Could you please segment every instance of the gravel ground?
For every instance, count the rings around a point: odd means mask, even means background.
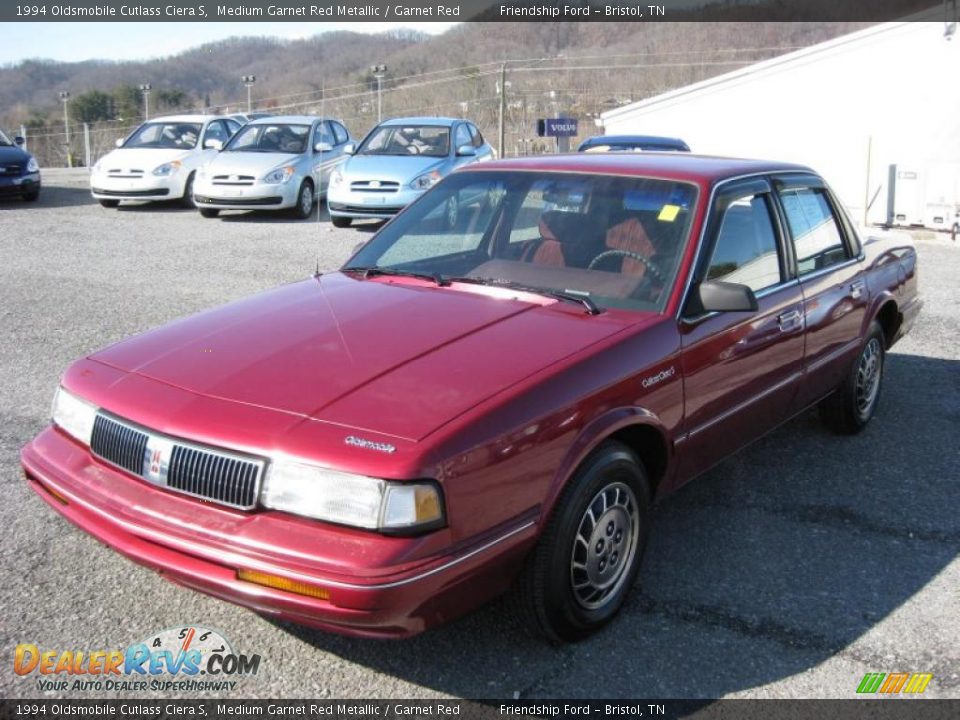
[[[40,697],[34,677],[15,676],[11,662],[16,644],[29,641],[50,649],[114,649],[161,629],[191,623],[220,629],[241,652],[262,654],[261,674],[245,679],[232,696],[374,698],[437,696],[529,699],[555,697],[824,697],[851,698],[865,672],[932,672],[926,696],[960,698],[960,490],[957,483],[960,465],[960,246],[941,236],[918,240],[925,309],[914,332],[891,352],[877,417],[864,434],[842,439],[824,432],[812,413],[798,418],[671,497],[658,510],[640,586],[612,628],[587,642],[557,649],[525,638],[503,601],[413,640],[389,643],[353,640],[268,621],[250,612],[173,585],[97,543],[55,514],[25,486],[16,453],[45,424],[58,375],[72,359],[136,332],[194,312],[338,265],[369,230],[332,230],[330,223],[241,214],[206,221],[194,212],[159,206],[135,206],[109,211],[94,204],[80,184],[49,178],[39,204],[0,201],[0,415],[0,481],[8,499],[0,507],[0,607],[0,697]],[[68,697],[97,697],[98,693],[56,693]]]

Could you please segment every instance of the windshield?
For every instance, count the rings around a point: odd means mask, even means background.
[[[669,180],[540,172],[478,171],[452,174],[388,224],[348,262],[344,269],[375,268],[436,278],[443,284],[461,277],[464,281],[524,288],[585,298],[600,307],[663,311],[687,240],[697,194],[695,185]]]
[[[158,148],[190,150],[196,147],[202,127],[200,123],[156,122],[142,124],[126,141],[122,147],[127,148]]]
[[[253,124],[242,127],[226,146],[225,151],[242,152],[253,152],[295,154],[305,153],[310,130],[310,126],[303,124]]]
[[[13,144],[7,137],[0,129],[0,146],[8,146]]]
[[[380,126],[371,132],[358,149],[356,154],[365,155],[390,155],[397,156],[420,155],[434,157],[447,157],[450,146],[450,128],[445,126],[412,125],[408,126]]]

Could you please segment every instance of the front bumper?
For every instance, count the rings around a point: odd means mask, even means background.
[[[285,183],[244,185],[230,184],[215,184],[198,180],[194,183],[194,197],[198,207],[227,210],[232,209],[285,209],[296,205],[300,182],[296,177]]]
[[[146,174],[140,178],[115,178],[99,174],[91,176],[91,194],[95,199],[122,200],[171,200],[178,199],[183,196],[186,174],[178,171],[175,175],[165,177]]]
[[[21,463],[31,488],[48,504],[80,528],[139,564],[152,568],[174,582],[277,618],[352,635],[375,637],[400,637],[417,633],[471,609],[505,589],[533,541],[536,529],[533,519],[522,519],[476,540],[415,561],[409,561],[424,538],[389,537],[331,525],[272,511],[250,513],[202,502],[149,485],[95,460],[87,450],[50,426],[21,450]],[[242,568],[304,583],[327,592],[324,599],[239,580],[237,573]]]
[[[35,173],[30,173],[16,177],[8,176],[0,177],[0,197],[19,197],[39,191],[41,186],[40,172]]]
[[[368,218],[388,219],[395,215],[423,194],[427,190],[415,190],[408,187],[402,188],[397,192],[352,191],[346,186],[346,182],[336,187],[331,187],[328,191],[327,202],[328,210],[332,216],[348,217],[357,219]]]

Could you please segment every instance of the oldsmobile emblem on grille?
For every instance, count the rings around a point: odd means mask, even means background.
[[[352,446],[391,454],[396,451],[396,447],[391,444],[374,441],[350,435],[345,438],[345,444]]]
[[[381,185],[380,181],[374,180],[369,183],[369,187],[374,188],[379,188]]]

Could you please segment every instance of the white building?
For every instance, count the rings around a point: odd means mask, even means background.
[[[947,40],[943,21],[882,24],[604,113],[602,119],[606,134],[645,134],[681,137],[697,153],[773,159],[807,164],[820,172],[833,187],[858,222],[882,223],[886,218],[888,165],[893,164],[960,163],[960,37]],[[867,216],[863,210],[875,196]]]

